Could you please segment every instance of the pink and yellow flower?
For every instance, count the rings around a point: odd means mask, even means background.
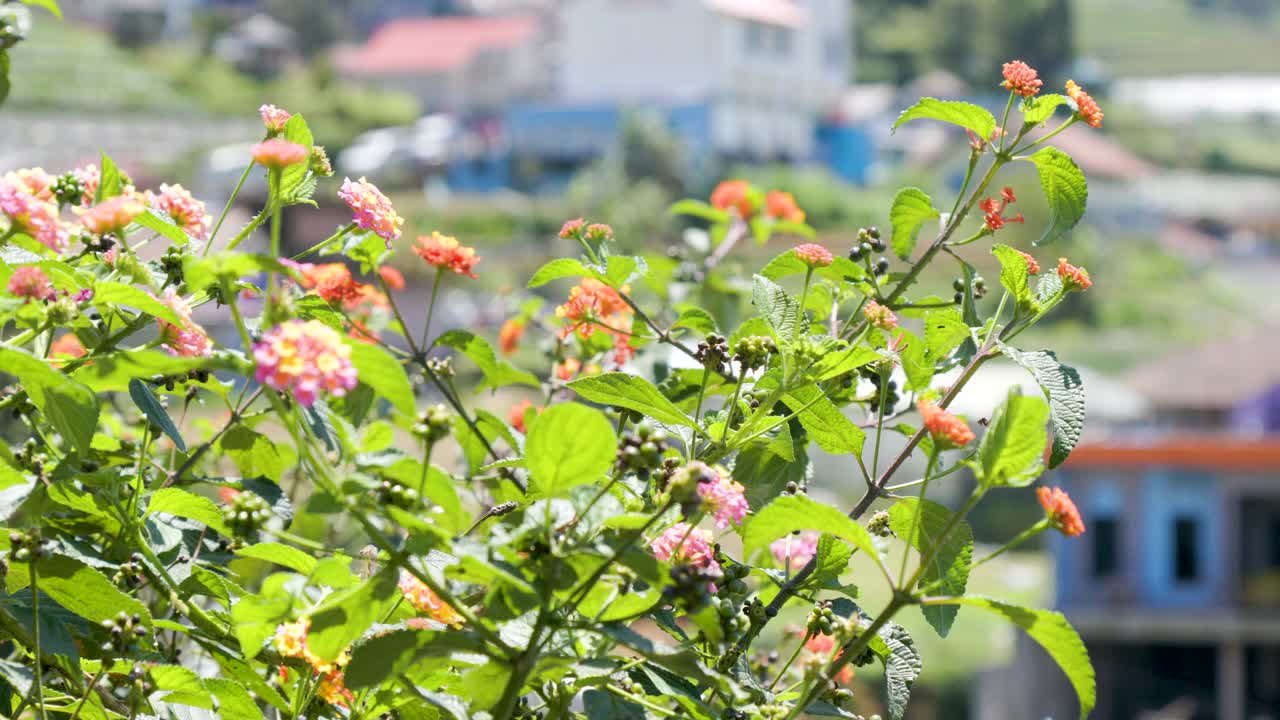
[[[389,249],[392,242],[400,237],[404,221],[395,211],[389,199],[374,185],[362,177],[357,181],[346,178],[337,194],[353,212],[352,222],[362,229],[373,232],[384,239]]]
[[[500,351],[505,355],[513,355],[518,348],[519,342],[526,330],[526,323],[517,318],[510,318],[504,321],[500,328],[498,338],[498,343]]]
[[[310,622],[308,618],[303,618],[296,621],[282,624],[278,627],[272,643],[280,655],[286,658],[302,660],[310,665],[318,680],[316,695],[325,702],[336,705],[348,705],[353,699],[353,694],[345,687],[343,670],[351,657],[349,650],[345,650],[333,661],[322,660],[309,649],[308,640]],[[282,666],[280,670],[281,681],[287,679],[288,669]]]
[[[729,477],[724,468],[717,466],[711,469],[716,479],[697,483],[697,492],[706,510],[713,513],[715,525],[722,530],[732,525],[741,525],[749,511],[749,505],[745,497],[745,489],[743,485]]]
[[[723,571],[714,556],[713,537],[710,530],[691,527],[688,523],[680,522],[667,529],[650,543],[650,548],[656,558],[662,561],[668,561],[679,564],[686,564],[718,575]]]
[[[864,317],[872,326],[882,330],[892,330],[898,328],[898,318],[888,307],[872,300],[867,303],[863,310]]]
[[[771,543],[769,547],[771,553],[777,563],[795,571],[803,567],[816,555],[818,545],[821,535],[816,531],[804,531],[798,534],[790,534]]]
[[[266,140],[254,146],[251,150],[251,154],[256,163],[273,170],[278,170],[309,160],[310,152],[306,146],[277,137]]]
[[[413,575],[407,572],[402,572],[398,586],[406,601],[418,612],[426,615],[444,625],[457,626],[463,624],[463,619],[452,606],[442,600],[429,586]]]
[[[66,240],[66,234],[58,217],[58,206],[50,199],[40,197],[47,192],[47,187],[40,188],[38,184],[39,176],[35,169],[7,173],[0,180],[0,211],[6,215],[13,226],[29,234],[42,244],[56,251],[60,251]],[[41,189],[39,193],[32,190]]]
[[[146,209],[141,195],[134,193],[115,196],[86,209],[75,208],[85,229],[96,235],[121,232],[140,214]]]
[[[821,245],[814,243],[806,243],[798,246],[793,249],[793,253],[810,268],[817,268],[830,266],[834,260],[833,255],[828,249]]]
[[[323,391],[339,398],[356,387],[358,380],[356,371],[351,362],[351,348],[345,344],[337,331],[317,320],[290,320],[269,330],[252,349],[256,365],[255,379],[276,391],[291,391],[299,403],[305,407],[310,407]]]
[[[208,357],[212,352],[212,343],[206,331],[193,321],[191,304],[172,287],[165,289],[162,302],[177,315],[182,323],[174,324],[161,318],[157,318],[157,323],[163,348],[172,355],[180,357]]]
[[[557,307],[555,312],[556,316],[566,321],[559,334],[562,339],[576,333],[583,340],[589,339],[598,329],[610,334],[614,340],[614,361],[621,366],[635,353],[629,342],[629,329],[633,310],[615,289],[594,278],[585,278],[571,291],[567,302]]]
[[[1089,125],[1095,128],[1100,128],[1104,114],[1094,99],[1077,84],[1069,79],[1066,84],[1066,93],[1077,105],[1077,115]]]
[[[212,224],[212,219],[206,212],[205,204],[197,199],[179,184],[172,185],[161,184],[159,194],[152,198],[153,207],[168,214],[185,233],[197,240],[206,240]]]
[[[33,299],[38,300],[47,300],[54,297],[54,291],[47,276],[40,268],[33,266],[20,266],[14,270],[8,282],[7,288],[9,293],[16,297],[25,298],[28,302]]]
[[[288,111],[271,104],[265,104],[260,106],[259,111],[260,116],[264,125],[269,132],[274,133],[282,132],[291,115]]]

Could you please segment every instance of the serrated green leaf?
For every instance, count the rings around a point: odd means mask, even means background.
[[[147,607],[137,600],[121,592],[103,574],[79,561],[64,555],[50,555],[40,558],[37,564],[39,589],[67,610],[94,623],[115,618],[118,613],[137,614],[142,617],[145,625],[151,626],[151,617]]]
[[[938,603],[967,605],[981,608],[998,615],[1021,628],[1034,640],[1044,648],[1064,672],[1076,692],[1081,709],[1080,716],[1082,720],[1088,716],[1096,704],[1096,684],[1094,671],[1085,644],[1063,615],[1052,611],[1022,607],[983,597],[969,596],[965,597],[938,599]]]
[[[14,348],[0,348],[0,367],[17,377],[33,402],[50,424],[80,452],[86,454],[90,452],[93,435],[97,427],[99,411],[98,397],[91,389],[66,377],[43,361],[22,350]]]
[[[317,563],[316,559],[310,555],[293,547],[278,543],[269,542],[256,544],[236,549],[236,554],[245,557],[270,562],[293,570],[304,575],[309,575],[315,570]]]
[[[907,542],[922,555],[929,552],[939,541],[953,514],[949,509],[935,502],[913,498],[902,498],[889,509],[890,525],[895,535]],[[964,594],[972,557],[973,543],[972,532],[968,523],[961,521],[949,532],[921,577],[922,584],[928,585],[940,580],[939,593],[956,596]],[[925,618],[940,636],[947,637],[959,609],[952,606],[920,606]],[[919,521],[914,520],[919,508]],[[915,533],[911,531],[915,522]]]
[[[534,419],[530,427],[525,447],[527,464],[530,474],[529,499],[560,496],[573,487],[598,481],[609,471],[615,460],[617,439],[612,424],[599,411],[581,404],[567,403],[550,407]]]
[[[254,431],[243,425],[237,424],[223,434],[218,446],[235,464],[242,475],[248,477],[263,476],[277,483],[283,475],[286,461],[281,457],[278,446],[264,435]]]
[[[800,313],[799,302],[774,282],[760,275],[756,275],[753,279],[752,302],[757,312],[768,324],[775,340],[781,344],[793,341],[799,329],[800,321]]]
[[[994,244],[991,251],[1001,264],[1000,280],[1003,287],[1016,302],[1018,308],[1026,308],[1031,305],[1032,297],[1029,282],[1029,265],[1022,253],[1009,246],[1001,244]]]
[[[390,606],[399,594],[396,588],[398,572],[393,569],[389,569],[352,588],[337,591],[326,598],[310,615],[311,622],[307,638],[308,649],[323,660],[334,660],[370,627],[385,615]]]
[[[211,500],[179,488],[170,487],[160,489],[153,493],[148,503],[147,514],[162,512],[200,522],[229,537],[231,534],[224,524],[223,514]]]
[[[884,643],[885,651],[880,657],[884,664],[889,713],[891,720],[900,720],[904,716],[912,687],[922,670],[922,659],[907,631],[896,623],[888,622],[878,634]]]
[[[557,258],[546,263],[536,271],[527,284],[527,288],[536,288],[558,279],[573,277],[590,277],[603,280],[603,276],[577,259],[569,258]]]
[[[243,277],[271,271],[288,274],[290,271],[275,258],[264,255],[256,255],[237,252],[227,252],[203,257],[194,254],[188,255],[184,261],[184,278],[189,288],[195,291],[201,290],[225,280],[234,283]]]
[[[1041,397],[1023,396],[1014,387],[1003,405],[997,409],[982,440],[977,453],[977,473],[979,481],[986,487],[1022,487],[1031,483],[1043,470],[1043,457],[1047,442],[1046,424],[1050,414],[1049,405]]]
[[[929,355],[927,346],[925,341],[908,331],[901,330],[897,332],[903,342],[899,351],[899,357],[906,380],[906,386],[908,390],[922,391],[928,389],[933,377],[935,369],[934,358]]]
[[[435,343],[456,349],[472,361],[482,372],[484,379],[477,385],[477,392],[489,387],[497,388],[515,384],[539,387],[538,379],[529,372],[517,369],[509,363],[498,358],[495,349],[487,340],[475,334],[460,330],[450,330],[439,337]]]
[[[1088,196],[1088,188],[1085,176],[1071,157],[1060,150],[1047,146],[1024,159],[1033,163],[1037,168],[1042,188],[1050,213],[1049,225],[1036,244],[1044,244],[1062,237],[1078,223],[1085,213]]]
[[[750,558],[758,551],[763,550],[773,541],[795,531],[816,530],[827,533],[846,541],[865,553],[876,562],[880,562],[873,540],[865,528],[834,507],[817,502],[804,495],[795,494],[778,497],[749,518],[742,533],[744,548],[744,558]]]
[[[649,381],[639,376],[618,372],[611,372],[580,378],[566,385],[585,399],[599,404],[621,407],[641,413],[663,424],[696,427],[695,422],[668,399]]]
[[[133,222],[141,226],[154,231],[174,242],[186,246],[190,241],[190,237],[170,219],[149,208],[148,208],[134,218]]]
[[[714,317],[707,311],[695,305],[685,304],[676,307],[679,313],[676,320],[671,326],[671,330],[679,328],[686,328],[705,335],[716,332],[718,327]]]
[[[1048,350],[1024,352],[1005,345],[1002,349],[1005,355],[1031,373],[1048,399],[1050,408],[1050,419],[1054,434],[1048,467],[1055,468],[1067,458],[1078,442],[1083,430],[1085,415],[1085,392],[1081,376],[1075,368],[1059,362],[1054,352]]]
[[[179,451],[186,453],[186,445],[171,417],[148,386],[136,378],[129,381],[129,391],[130,397],[150,422],[158,427],[172,440]]]
[[[351,349],[351,362],[357,373],[359,381],[390,402],[393,407],[407,415],[413,415],[415,410],[413,389],[404,368],[398,360],[387,351],[375,345],[353,341],[348,343]]]
[[[1048,120],[1059,106],[1067,104],[1067,98],[1061,94],[1047,93],[1023,99],[1019,107],[1023,115],[1023,123],[1032,125],[1041,124]]]
[[[638,275],[643,275],[647,270],[647,266],[642,258],[635,256],[614,255],[607,258],[604,280],[608,285],[616,289],[620,289]]]
[[[935,362],[947,357],[953,350],[971,336],[970,329],[963,319],[959,310],[954,307],[927,311],[924,318],[926,356]]]
[[[202,681],[206,689],[214,695],[221,720],[262,720],[264,716],[257,704],[246,688],[234,680],[222,678],[207,678]]]
[[[758,510],[780,495],[790,482],[802,485],[811,480],[813,469],[806,449],[807,441],[792,437],[788,425],[783,426],[774,440],[767,444],[754,444],[740,451],[734,462],[733,479],[746,487],[745,495],[752,510]],[[787,444],[785,450],[780,446]]]
[[[794,412],[799,412],[797,418],[808,434],[823,450],[836,455],[861,454],[865,435],[864,431],[850,420],[828,399],[815,383],[784,393],[781,400]]]
[[[94,304],[105,309],[115,305],[129,306],[175,325],[186,325],[172,309],[147,292],[131,285],[117,282],[103,282],[95,284],[93,300]]]
[[[833,582],[837,581],[847,568],[854,549],[831,534],[824,533],[820,536],[815,555],[816,565],[812,574],[800,585],[798,589],[820,589]]]
[[[899,115],[892,127],[893,131],[910,120],[921,119],[932,119],[950,123],[971,130],[982,139],[989,140],[995,131],[996,119],[989,111],[977,105],[960,101],[947,101],[925,97]]]
[[[893,201],[890,212],[890,217],[892,229],[891,246],[896,255],[903,260],[909,259],[913,250],[920,230],[925,223],[940,217],[940,212],[932,206],[932,201],[929,195],[914,186],[900,189]]]
[[[288,202],[296,202],[301,194],[301,188],[310,173],[309,162],[305,161],[288,166],[281,171],[280,178],[280,198]],[[314,143],[314,139],[302,114],[296,113],[289,118],[284,127],[283,138],[289,141],[304,146],[310,151]]]
[[[105,200],[120,194],[123,188],[123,179],[121,171],[111,158],[105,152],[101,154],[101,167],[98,187],[95,192],[94,203],[98,204]]]

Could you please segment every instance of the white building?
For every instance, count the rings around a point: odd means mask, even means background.
[[[556,56],[557,100],[572,105],[708,104],[710,112],[710,137],[717,154],[741,158],[806,158],[812,155],[816,119],[831,111],[852,76],[852,0],[563,0],[558,10]]]

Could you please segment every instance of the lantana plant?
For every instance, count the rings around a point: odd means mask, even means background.
[[[0,396],[10,443],[0,447],[0,541],[5,579],[0,598],[0,715],[27,718],[226,718],[733,718],[858,717],[856,708],[877,707],[899,719],[926,664],[899,619],[916,612],[945,637],[962,611],[1004,617],[1046,648],[1078,693],[1082,718],[1094,706],[1094,675],[1083,643],[1061,615],[966,593],[970,570],[1039,532],[1084,533],[1077,509],[1060,488],[1037,489],[1045,518],[990,555],[978,558],[966,517],[993,488],[1026,488],[1069,455],[1081,432],[1084,402],[1079,375],[1049,351],[1018,348],[1019,336],[1091,282],[1086,270],[996,241],[1010,222],[1044,226],[1041,244],[1065,235],[1085,213],[1086,181],[1074,162],[1048,142],[1071,123],[1100,124],[1098,105],[1074,83],[1053,96],[1025,63],[1004,66],[1008,101],[1000,118],[973,104],[924,98],[897,120],[950,122],[969,133],[964,184],[945,212],[918,187],[896,194],[885,231],[867,227],[848,250],[821,244],[792,195],[730,179],[706,201],[684,200],[672,212],[707,229],[705,244],[635,256],[606,223],[571,219],[553,242],[572,251],[538,269],[501,330],[443,328],[439,288],[473,289],[498,262],[440,231],[424,232],[398,262],[426,264],[433,285],[421,324],[407,321],[405,277],[389,263],[406,227],[387,196],[365,177],[338,183],[302,116],[268,105],[244,176],[266,175],[266,204],[236,232],[178,184],[140,190],[110,158],[58,174],[27,168],[0,177],[1,370],[15,379]],[[1043,392],[1011,392],[987,422],[957,416],[949,407],[970,380],[997,356],[1027,368]],[[292,256],[282,254],[283,209],[318,201],[348,206],[351,221]],[[1010,214],[1017,199],[999,176],[1013,162],[1036,168],[1049,213]],[[813,446],[842,462],[830,503],[809,495]],[[747,275],[751,243],[785,242],[799,241]],[[971,263],[988,252],[1001,265],[997,302]],[[968,474],[976,480],[958,508],[928,498]],[[885,690],[851,684],[857,666],[883,664]],[[955,285],[933,292],[924,269],[954,263]],[[857,587],[887,586],[885,603],[865,604]],[[267,253],[241,249],[261,233]],[[1065,113],[1057,129],[1036,130]]]

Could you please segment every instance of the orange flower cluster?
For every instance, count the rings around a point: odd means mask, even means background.
[[[1085,532],[1085,525],[1076,506],[1067,493],[1060,488],[1038,487],[1037,494],[1039,501],[1053,526],[1068,537],[1077,537]]]
[[[447,269],[474,279],[478,277],[471,269],[481,260],[476,254],[474,248],[462,246],[456,238],[444,235],[436,231],[430,237],[419,236],[413,251],[431,265],[439,269]]]
[[[797,223],[803,223],[806,218],[805,212],[798,206],[792,193],[775,190],[768,193],[765,200],[765,215],[778,220]]]
[[[378,335],[372,326],[377,325],[381,315],[389,311],[390,305],[387,296],[371,284],[362,283],[354,279],[349,268],[344,263],[288,263],[299,275],[299,284],[303,289],[311,291],[332,305],[342,307],[354,325],[349,334],[352,338],[368,343],[375,342]],[[383,267],[378,270],[390,287],[404,287],[403,277],[391,267]]]
[[[918,402],[917,407],[921,415],[924,426],[936,443],[940,443],[953,447],[962,447],[975,440],[975,434],[964,421],[948,412],[935,403],[923,399]]]
[[[1083,268],[1074,266],[1067,262],[1067,258],[1060,258],[1057,273],[1068,290],[1085,290],[1092,286],[1092,282],[1087,271]]]
[[[868,302],[863,311],[864,316],[871,325],[882,330],[891,330],[897,328],[898,324],[898,319],[891,309],[873,300]]]
[[[529,400],[525,399],[512,406],[508,413],[508,420],[514,429],[523,434],[527,433],[527,426],[525,421],[525,417],[529,409],[535,409],[534,404]],[[535,410],[539,413],[544,409],[539,407]]]
[[[309,650],[307,639],[310,622],[306,617],[297,621],[280,625],[274,638],[275,649],[284,657],[303,660],[310,665],[319,679],[316,693],[319,698],[330,704],[346,706],[353,700],[353,694],[345,687],[343,669],[350,659],[350,652],[345,649],[335,661],[324,661]],[[287,677],[287,670],[282,666],[281,671],[282,678]]]
[[[556,308],[556,316],[566,321],[560,332],[561,339],[575,333],[583,340],[589,339],[598,328],[612,335],[614,340],[614,361],[619,365],[624,364],[634,353],[634,349],[630,347],[628,330],[633,310],[614,289],[594,278],[584,278],[579,285],[573,288],[566,303]]]
[[[1037,275],[1042,270],[1037,260],[1033,256],[1028,253],[1019,251],[1019,252],[1027,262],[1028,272],[1029,275]]]
[[[405,599],[417,612],[422,613],[442,624],[452,626],[462,625],[463,619],[454,608],[442,600],[429,586],[413,575],[407,572],[403,572],[398,583],[399,588]]]
[[[808,654],[808,662],[817,665],[824,665],[833,659],[838,648],[834,636],[823,634],[815,634],[807,640],[804,647]],[[833,679],[842,684],[847,684],[853,681],[855,673],[854,668],[846,664]]]
[[[979,207],[985,214],[985,226],[987,230],[994,232],[1000,229],[1008,222],[1022,224],[1025,220],[1020,212],[1013,217],[1007,217],[1003,215],[1005,208],[1016,201],[1013,189],[1007,186],[1000,191],[1001,199],[986,198],[979,203]]]
[[[748,182],[741,180],[727,180],[720,183],[713,191],[710,197],[710,204],[717,209],[725,210],[734,209],[743,220],[749,219],[755,215],[756,210],[755,203],[752,198],[752,188]]]
[[[1037,71],[1021,60],[1016,60],[1002,65],[1004,80],[1003,87],[1023,97],[1030,97],[1038,93],[1043,85],[1043,81],[1039,79]]]
[[[1100,128],[1104,114],[1094,99],[1077,84],[1072,80],[1068,80],[1066,84],[1066,94],[1077,104],[1077,115],[1089,125],[1095,128]]]
[[[509,318],[504,322],[499,331],[498,343],[500,351],[506,355],[512,355],[518,349],[519,343],[526,329],[526,324],[519,319],[515,318]]]

